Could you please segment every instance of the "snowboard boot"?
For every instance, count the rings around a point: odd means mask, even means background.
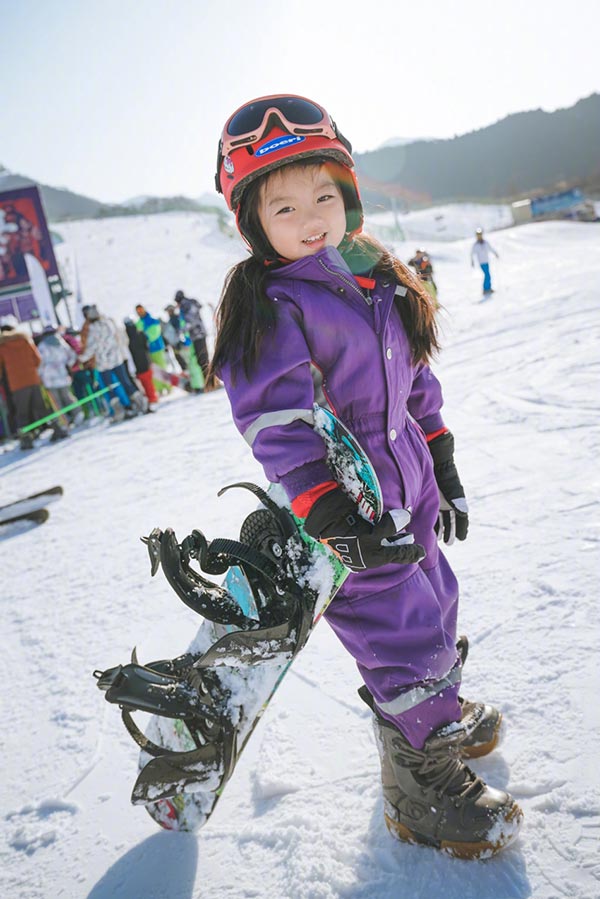
[[[462,718],[478,719],[476,726],[472,728],[460,746],[460,755],[465,758],[477,758],[487,755],[498,745],[502,732],[502,714],[491,705],[469,701],[459,696],[458,700],[462,710]]]
[[[111,418],[111,424],[117,424],[121,422],[125,419],[125,409],[117,397],[110,400]]]
[[[458,700],[462,711],[462,718],[468,717],[472,721],[477,721],[465,738],[460,747],[460,753],[463,758],[476,758],[489,754],[498,744],[501,736],[502,726],[502,713],[489,704],[471,702],[459,696]],[[469,645],[467,637],[463,635],[459,637],[456,645],[463,666],[468,655]]]
[[[508,793],[489,787],[461,761],[459,753],[461,729],[434,732],[421,750],[414,749],[392,724],[376,716],[374,720],[375,734],[381,761],[385,822],[392,836],[399,840],[436,848],[456,858],[469,859],[483,859],[493,856],[509,845],[517,836],[523,817],[522,811]]]
[[[149,405],[147,397],[139,391],[134,392],[130,398],[133,408],[140,414],[144,414],[148,411]]]
[[[20,449],[25,450],[30,450],[34,448],[34,439],[32,435],[28,433],[21,435],[19,442]]]
[[[50,441],[52,443],[57,442],[61,440],[66,439],[70,437],[69,431],[65,428],[60,426],[56,426],[53,431]]]

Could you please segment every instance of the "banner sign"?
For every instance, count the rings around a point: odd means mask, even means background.
[[[583,196],[581,190],[577,189],[574,189],[531,199],[531,210],[532,216],[544,215],[567,210],[583,201]]]
[[[23,291],[14,293],[10,292],[0,295],[0,320],[6,316],[12,316],[19,322],[24,322],[39,318],[39,314],[36,302],[31,289],[27,289]]]
[[[58,269],[38,188],[32,186],[0,192],[0,293],[6,288],[29,284],[30,278],[26,259],[27,255],[35,257],[41,266],[47,278],[59,275]]]

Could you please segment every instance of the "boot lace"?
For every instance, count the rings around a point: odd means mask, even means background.
[[[447,795],[459,800],[474,799],[484,788],[483,782],[460,759],[457,746],[443,746],[421,750],[417,750],[402,740],[394,738],[392,742],[395,750],[394,761],[401,766],[412,770],[417,780],[425,786],[431,787],[437,796]]]

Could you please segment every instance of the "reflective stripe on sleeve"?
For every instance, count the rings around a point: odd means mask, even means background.
[[[386,702],[376,702],[377,707],[387,714],[392,715],[399,715],[440,693],[446,688],[450,687],[461,681],[462,667],[459,663],[446,676],[432,683],[420,684],[404,692],[393,700]]]
[[[314,414],[312,409],[289,409],[264,414],[258,417],[246,430],[242,436],[251,447],[262,429],[272,427],[285,425],[293,422],[297,420],[301,420],[306,422],[312,426],[314,423]]]

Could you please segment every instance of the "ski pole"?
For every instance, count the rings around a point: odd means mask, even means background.
[[[58,417],[63,414],[88,402],[112,389],[112,385],[99,390],[89,396],[68,405],[59,410],[48,415],[41,419],[18,430],[19,435],[24,434]]]

